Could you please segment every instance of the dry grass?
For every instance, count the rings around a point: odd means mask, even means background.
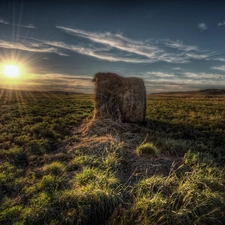
[[[97,73],[94,77],[93,82],[95,82],[95,112],[94,118],[99,119],[111,119],[115,121],[124,122],[141,122],[145,120],[146,104],[146,92],[144,83],[142,79],[134,77],[125,78],[113,73]]]
[[[144,128],[136,124],[128,123],[122,123],[118,121],[114,121],[111,119],[92,119],[91,121],[81,127],[81,131],[83,136],[104,136],[110,134],[115,136],[116,135],[121,135],[126,136],[126,134],[129,134],[133,132],[139,132],[144,130]]]

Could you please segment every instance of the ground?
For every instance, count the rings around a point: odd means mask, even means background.
[[[0,101],[0,220],[0,224],[132,224],[223,224],[225,220],[224,214],[225,208],[225,170],[224,166],[225,158],[225,104],[223,94],[209,95],[187,95],[169,94],[147,96],[146,122],[140,124],[126,123],[120,123],[109,120],[92,120],[94,107],[93,96],[89,95],[84,95],[56,93],[43,93],[12,91],[2,91]]]

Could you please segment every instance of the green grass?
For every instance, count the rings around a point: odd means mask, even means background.
[[[134,197],[134,202],[130,205],[130,210],[125,213],[122,219],[124,224],[224,224],[225,220],[225,202],[224,171],[222,171],[215,165],[208,166],[204,161],[190,160],[190,151],[187,156],[185,154],[185,161],[189,164],[183,164],[177,169],[172,171],[168,177],[156,176],[141,180],[132,188],[131,193]],[[207,156],[208,160],[214,161],[210,156]],[[192,153],[192,159],[195,154]]]
[[[65,169],[64,165],[62,163],[55,161],[56,162],[52,162],[52,163],[47,165],[43,168],[46,172],[51,174],[54,175],[59,175],[63,173]]]
[[[144,154],[144,155],[146,154],[156,156],[159,154],[159,149],[152,143],[143,143],[137,147],[135,151],[138,156],[139,154],[139,156]]]
[[[225,116],[225,103],[223,98],[208,98],[147,97],[146,125],[142,125],[144,133],[137,132],[131,135],[131,142],[123,142],[106,145],[102,142],[99,148],[92,152],[85,148],[73,149],[74,144],[80,143],[81,137],[78,127],[93,116],[94,103],[91,96],[87,95],[41,93],[12,91],[2,91],[0,102],[0,225],[19,224],[112,224],[116,225],[147,224],[225,224],[225,218]],[[161,157],[179,158],[182,162],[178,165],[172,164],[169,174],[159,173],[150,176],[132,169],[132,163],[139,160],[143,164],[150,160],[153,166]]]

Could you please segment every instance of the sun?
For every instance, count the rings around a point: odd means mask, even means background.
[[[3,73],[6,77],[13,78],[15,78],[19,76],[20,72],[20,70],[18,66],[10,64],[11,65],[8,65],[4,66]]]

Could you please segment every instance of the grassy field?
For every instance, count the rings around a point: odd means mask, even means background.
[[[147,106],[146,123],[137,125],[131,124],[112,124],[108,127],[107,120],[94,126],[89,122],[93,116],[94,104],[92,95],[27,92],[3,90],[0,93],[0,224],[12,224],[16,225],[29,224],[79,224],[136,225],[157,224],[225,224],[225,99],[220,96],[208,98],[204,96],[190,96],[148,95],[147,100]]]

